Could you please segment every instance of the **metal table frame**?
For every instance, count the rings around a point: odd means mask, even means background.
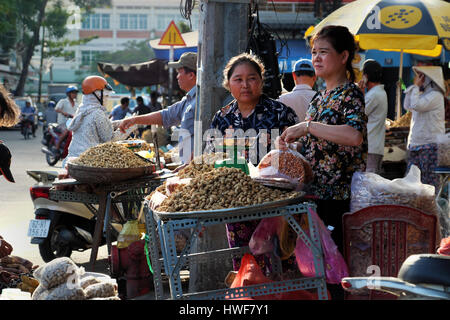
[[[103,232],[105,233],[108,251],[108,255],[111,255],[111,209],[119,211],[111,205],[115,203],[132,202],[142,202],[146,196],[160,185],[164,181],[165,177],[151,176],[110,184],[102,185],[92,185],[94,193],[50,190],[49,200],[54,200],[83,203],[94,214],[96,221],[91,254],[90,259],[90,267],[91,271],[95,271],[95,263],[97,259],[98,249],[101,243]],[[63,179],[53,183],[53,186],[76,185],[83,185],[73,179]],[[95,209],[94,204],[98,204],[98,210]],[[135,191],[135,194],[130,194],[130,191]]]
[[[318,227],[311,218],[308,208],[315,210],[316,205],[312,203],[305,203],[257,211],[242,211],[225,215],[213,213],[190,218],[170,219],[161,218],[158,214],[150,209],[149,202],[144,201],[144,210],[147,232],[150,242],[149,246],[152,266],[154,273],[153,278],[155,289],[155,296],[157,300],[163,299],[162,268],[164,266],[164,273],[168,276],[171,299],[232,299],[308,289],[317,289],[319,299],[324,300],[328,298],[324,269],[324,263]],[[193,244],[203,227],[218,224],[222,224],[261,219],[276,216],[283,216],[298,235],[313,252],[314,262],[316,273],[315,277],[293,279],[243,287],[221,289],[195,293],[184,294],[182,290],[180,271],[183,266],[193,259],[208,258],[215,256],[227,256],[240,255],[249,251],[248,247],[224,249],[199,253],[192,253]],[[182,252],[177,256],[175,241],[175,231],[191,228],[191,233]],[[304,232],[292,215],[297,214],[304,214],[308,215],[310,237]],[[158,244],[160,244],[162,260],[159,256]]]

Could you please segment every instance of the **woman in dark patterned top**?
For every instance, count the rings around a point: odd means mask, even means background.
[[[367,152],[367,118],[364,111],[365,106],[363,94],[355,83],[355,79],[351,62],[354,56],[355,45],[353,36],[346,27],[338,26],[326,26],[312,38],[312,60],[317,75],[326,81],[326,90],[316,95],[312,100],[308,109],[305,121],[286,129],[277,141],[280,148],[286,148],[286,143],[290,143],[300,138],[301,152],[309,161],[313,169],[314,179],[308,191],[319,199],[317,203],[317,212],[326,225],[331,225],[335,228],[331,234],[340,251],[343,252],[342,233],[342,214],[349,211],[351,179],[354,172],[359,171],[365,171]]]
[[[271,150],[271,139],[275,139],[286,128],[298,122],[298,118],[294,110],[280,102],[274,100],[263,94],[264,73],[265,69],[263,63],[255,56],[247,53],[243,53],[230,59],[223,72],[224,76],[223,86],[228,90],[235,99],[216,113],[211,124],[211,129],[220,130],[220,134],[226,137],[241,136],[251,137],[260,134],[257,146],[262,148],[256,154],[246,154],[246,158],[256,165],[265,154]],[[229,246],[234,247],[247,246],[254,231],[260,220],[227,224],[227,231]],[[269,265],[267,257],[261,256],[256,258],[263,269]],[[296,269],[295,257],[288,262],[292,267]],[[235,271],[239,269],[240,262],[235,259],[234,264]],[[239,130],[240,134],[235,131]]]

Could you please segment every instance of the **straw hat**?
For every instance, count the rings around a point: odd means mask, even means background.
[[[419,72],[424,74],[432,80],[442,91],[445,95],[446,89],[445,91],[445,86],[442,68],[439,66],[413,66],[413,69],[415,73]]]

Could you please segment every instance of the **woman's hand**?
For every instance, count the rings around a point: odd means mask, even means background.
[[[134,118],[132,117],[124,119],[123,119],[120,124],[119,129],[122,133],[126,133],[126,129],[127,129],[133,125],[134,125]]]
[[[299,138],[306,135],[307,134],[306,127],[307,122],[301,122],[297,124],[287,128],[281,135],[280,138],[286,143],[291,143],[295,141]]]

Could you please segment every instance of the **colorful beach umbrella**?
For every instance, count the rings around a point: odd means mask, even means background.
[[[443,46],[450,51],[450,3],[440,0],[358,0],[345,5],[334,11],[313,28],[308,29],[304,38],[310,38],[326,25],[341,25],[346,26],[358,42],[361,49],[366,50],[372,49],[401,52],[400,59],[399,78],[402,78],[403,52],[423,55],[436,56]],[[397,92],[396,118],[401,116],[400,83]]]

